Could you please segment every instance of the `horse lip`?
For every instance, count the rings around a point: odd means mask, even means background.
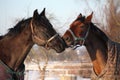
[[[64,43],[60,44],[59,45],[59,46],[54,48],[58,54],[59,53],[60,53],[64,51],[65,49],[66,48]]]
[[[66,49],[61,49],[63,50],[56,50],[57,53],[60,53],[64,51]]]
[[[63,52],[65,49],[65,45],[63,44],[65,43],[61,44],[60,43],[59,48],[56,49],[56,52],[59,53]]]

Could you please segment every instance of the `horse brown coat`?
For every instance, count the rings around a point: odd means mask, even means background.
[[[17,71],[12,70],[12,69],[5,64],[5,63],[0,60],[0,80],[24,80],[24,75],[25,67],[23,63],[20,67],[19,67]]]
[[[110,39],[108,42],[108,58],[107,63],[105,68],[101,73],[100,75],[96,75],[93,71],[92,77],[91,75],[92,80],[120,80],[120,44],[112,41]]]

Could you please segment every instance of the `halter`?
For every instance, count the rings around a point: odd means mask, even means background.
[[[84,44],[87,37],[90,29],[90,24],[88,28],[88,29],[84,37],[78,37],[73,33],[71,29],[68,29],[68,30],[71,34],[73,36],[74,42],[72,46],[72,47],[76,46],[76,43],[80,42],[78,41],[82,41],[81,47],[83,44]],[[77,45],[76,49],[78,47]]]
[[[52,40],[58,36],[60,35],[57,33],[50,38],[46,41],[42,39],[35,35],[35,33],[33,29],[32,21],[31,19],[30,28],[31,26],[32,36],[33,38],[42,43],[45,45],[45,48],[49,49],[48,45]]]

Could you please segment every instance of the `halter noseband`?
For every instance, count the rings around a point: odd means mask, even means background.
[[[58,33],[52,36],[52,37],[45,41],[46,40],[41,39],[35,35],[35,33],[33,29],[32,21],[31,19],[30,25],[32,33],[32,37],[36,39],[38,41],[44,44],[45,46],[45,48],[49,49],[48,44],[55,38],[59,35]]]
[[[73,33],[71,29],[68,29],[68,30],[71,34],[74,40],[74,42],[72,46],[73,47],[77,45],[75,44],[79,42],[77,41],[82,41],[82,45],[81,43],[82,46],[84,44],[87,37],[90,29],[90,24],[88,28],[88,29],[84,37],[78,37]]]

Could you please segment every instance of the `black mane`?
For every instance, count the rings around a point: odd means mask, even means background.
[[[103,40],[104,41],[108,41],[109,38],[108,38],[106,34],[95,25],[92,23],[90,23],[90,26],[93,32],[97,34],[97,36]]]
[[[103,40],[104,41],[108,41],[109,38],[108,38],[106,34],[95,25],[91,22],[90,25],[92,31],[97,34],[97,36]],[[80,16],[82,17],[79,17],[75,20],[78,21],[82,21],[80,22],[84,23],[86,17],[84,16]]]
[[[27,25],[31,24],[29,23],[31,19],[30,17],[29,19],[25,19],[27,20],[23,19],[16,24],[13,28],[9,28],[9,32],[5,35],[15,35],[21,33],[21,32],[26,26]]]
[[[0,36],[0,41],[3,37],[4,36]]]

